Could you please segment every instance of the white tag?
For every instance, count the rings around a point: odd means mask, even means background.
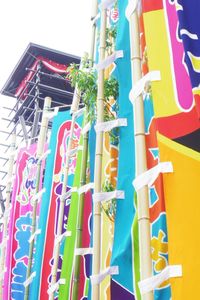
[[[105,122],[101,122],[96,124],[95,127],[96,132],[101,132],[101,131],[105,132],[110,131],[114,128],[123,126],[127,126],[127,119],[125,118],[119,118],[121,119],[116,119],[111,121]]]
[[[112,55],[109,56],[104,60],[98,63],[96,66],[97,71],[98,71],[102,70],[106,68],[113,63],[116,59],[124,57],[123,56],[123,50],[117,50],[119,51],[115,51]]]
[[[79,145],[79,146],[75,148],[70,150],[69,152],[69,156],[74,156],[80,149],[82,151],[83,150],[83,146],[81,145]]]
[[[72,231],[67,231],[63,233],[63,234],[56,236],[56,244],[61,242],[62,241],[64,237],[70,237],[72,233],[70,232]]]
[[[46,191],[46,190],[44,187],[43,189],[34,195],[31,200],[34,202],[34,201],[39,200]]]
[[[89,254],[93,254],[93,248],[76,248],[75,250],[75,254],[76,256],[81,255],[81,256]]]
[[[50,287],[47,292],[48,294],[52,294],[53,293],[59,288],[59,285],[62,285],[66,283],[66,280],[61,278],[61,279],[58,280],[54,285],[50,286]]]
[[[39,157],[39,161],[41,161],[45,159],[46,159],[47,156],[51,153],[51,149],[49,149],[45,152],[44,153],[44,154]]]
[[[88,184],[81,186],[78,190],[79,195],[83,193],[85,193],[89,191],[90,189],[94,189],[94,183],[88,183]]]
[[[113,199],[123,199],[125,198],[125,194],[124,191],[120,190],[114,190],[116,191],[106,192],[94,193],[93,196],[93,201],[96,202],[100,202],[107,201]]]
[[[51,119],[58,114],[59,108],[60,107],[55,107],[53,111],[45,111],[44,113],[44,117],[50,119]]]
[[[81,131],[82,135],[83,135],[87,133],[91,128],[91,124],[89,121],[82,129],[82,133]]]
[[[134,103],[135,99],[137,99],[138,96],[141,95],[144,90],[146,84],[150,81],[157,81],[161,80],[161,76],[160,71],[151,71],[148,73],[137,82],[132,89],[129,94],[129,98],[132,103]]]
[[[92,23],[93,25],[96,24],[97,21],[100,17],[100,13],[98,13],[94,19],[93,18]]]
[[[81,114],[82,116],[85,110],[85,107],[81,109],[75,112],[74,111],[74,116],[77,118],[81,116]]]
[[[61,194],[60,201],[65,201],[66,200],[71,196],[72,192],[77,192],[77,187],[72,187],[70,190],[62,195]]]
[[[41,232],[41,229],[37,229],[30,237],[28,241],[29,241],[30,244],[35,238],[37,234],[38,236]]]
[[[23,283],[24,287],[25,287],[29,286],[33,279],[36,275],[36,271],[34,272],[33,272],[27,280]]]
[[[162,283],[170,278],[175,277],[181,277],[182,275],[182,266],[180,265],[170,265],[168,266],[158,274],[149,278],[143,280],[138,283],[138,284],[141,294],[144,294],[154,290],[162,284]]]
[[[172,173],[173,171],[173,166],[171,162],[162,162],[142,174],[141,174],[133,181],[133,185],[136,191],[147,185],[148,185],[149,188],[157,178],[158,177],[160,173]]]
[[[106,276],[111,275],[118,275],[119,273],[119,267],[117,266],[112,266],[110,267],[109,267],[103,271],[99,274],[98,275],[94,275],[90,276],[91,282],[93,285],[98,284],[102,282]]]

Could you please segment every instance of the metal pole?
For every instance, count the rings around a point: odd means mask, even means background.
[[[2,187],[0,184],[0,208],[1,206],[2,216],[3,216],[5,209],[4,201],[2,191],[4,190],[1,189]]]
[[[12,190],[12,180],[11,180],[13,173],[14,161],[14,152],[16,148],[16,134],[13,134],[12,137],[12,142],[10,146],[10,155],[8,165],[8,181],[6,187],[6,195],[5,208],[4,215],[3,232],[2,247],[1,251],[0,264],[0,269],[2,273],[4,270],[5,265],[6,245],[8,226],[8,222],[9,216],[8,211],[10,207],[11,194]],[[0,299],[3,299],[3,277],[1,277],[0,280]]]
[[[141,280],[145,279],[152,276],[151,242],[150,226],[149,209],[149,204],[148,187],[146,186],[139,190],[137,194],[138,206],[138,214],[139,234],[140,268],[140,272]],[[143,100],[142,94],[135,100],[134,107],[135,133],[136,168],[136,177],[147,170],[146,146],[145,139],[144,113]],[[132,81],[132,87],[142,78],[141,65],[140,40],[140,36],[138,15],[137,8],[130,17],[129,23],[130,31],[131,57]],[[150,292],[142,296],[142,300],[153,300],[153,292]]]
[[[25,121],[23,115],[21,115],[20,117],[19,115],[19,120],[22,128],[23,134],[24,139],[26,143],[27,146],[28,144],[28,133],[27,133]],[[19,134],[18,135],[19,137]]]
[[[37,135],[38,129],[38,125],[40,116],[39,109],[39,103],[38,99],[39,95],[39,90],[40,76],[39,72],[41,68],[41,64],[39,62],[37,66],[36,84],[36,89],[35,93],[36,97],[35,102],[35,113],[33,125],[31,135],[31,143],[32,145],[35,141],[35,139],[34,139]]]

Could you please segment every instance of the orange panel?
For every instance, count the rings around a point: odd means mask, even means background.
[[[183,269],[183,276],[180,278],[175,278],[171,279],[172,291],[172,299],[179,300],[191,300],[199,299],[200,289],[199,283],[200,261],[200,238],[199,238],[200,222],[200,154],[166,138],[158,134],[161,161],[171,161],[173,164],[174,172],[171,174],[166,174],[163,176],[164,184],[164,190],[166,206],[169,248],[169,264],[181,264]]]

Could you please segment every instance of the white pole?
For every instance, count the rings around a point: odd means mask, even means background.
[[[148,187],[146,186],[137,192],[138,209],[139,238],[140,264],[140,272],[141,280],[145,279],[152,276],[151,242],[150,224],[149,211],[149,204]],[[147,170],[146,148],[145,137],[144,115],[143,98],[141,94],[135,101],[134,106],[135,134],[136,167],[136,177]],[[130,31],[131,57],[132,81],[132,87],[142,78],[141,65],[140,40],[139,24],[137,8],[130,17],[129,23]],[[150,292],[142,296],[142,300],[153,300],[153,292]]]
[[[42,120],[39,137],[38,139],[37,152],[36,156],[38,160],[37,163],[36,183],[35,194],[39,192],[41,176],[41,170],[42,162],[40,158],[43,154],[47,136],[48,128],[49,117],[47,116],[47,112],[48,112],[51,106],[51,99],[50,97],[46,97],[44,103],[43,113]],[[28,267],[27,268],[26,279],[30,278],[31,272],[32,262],[33,256],[33,252],[34,248],[35,238],[33,238],[30,244],[29,249]],[[33,236],[36,230],[37,212],[38,199],[36,199],[33,203],[32,221],[31,234]],[[25,289],[25,295],[23,299],[28,300],[29,294],[29,284]]]
[[[63,183],[62,187],[62,191],[60,199],[60,203],[58,219],[57,236],[60,236],[62,233],[62,225],[64,213],[65,202],[64,195],[65,195],[68,184],[69,165],[70,157],[70,151],[72,148],[73,137],[75,126],[76,118],[76,114],[75,114],[78,109],[80,101],[80,94],[77,88],[75,88],[73,102],[71,107],[72,117],[71,125],[70,130],[70,134],[68,143],[67,147],[66,160],[64,170],[65,170],[64,175]],[[56,283],[57,275],[58,264],[60,251],[60,241],[56,241],[56,239],[54,240],[53,261],[53,265],[51,271],[52,278],[51,282],[51,286],[52,286]],[[49,300],[53,300],[54,298],[54,292],[51,292],[49,296]]]
[[[84,193],[79,196],[78,214],[77,219],[77,225],[76,236],[75,249],[77,248],[81,248],[82,244],[82,233],[83,221],[84,207],[85,195]],[[82,186],[87,183],[86,182],[86,171],[87,167],[88,151],[88,132],[83,135],[83,148],[82,155],[81,170],[80,185]],[[92,29],[91,40],[91,44],[89,57],[90,61],[90,66],[92,67],[94,56],[95,45],[96,33],[96,22],[93,21],[96,15],[97,15],[98,7],[98,2],[94,0],[92,10],[92,15],[91,19],[93,22]],[[74,263],[74,280],[72,294],[72,299],[74,300],[78,300],[78,292],[80,280],[79,273],[80,275],[80,267],[81,257],[79,256],[75,256]],[[86,110],[86,115],[85,124],[87,124],[87,114],[88,112]]]
[[[92,275],[96,275],[100,273],[101,255],[101,204],[102,203],[98,202],[94,204],[93,221],[93,252]],[[103,145],[103,132],[96,132],[96,146],[95,161],[94,184],[94,193],[101,192],[102,178],[102,167]],[[98,71],[98,84],[97,105],[97,124],[104,121],[104,69]],[[101,19],[100,36],[99,63],[105,59],[106,37],[106,26],[107,10],[103,8],[101,11]],[[92,284],[92,300],[100,300],[100,284]]]

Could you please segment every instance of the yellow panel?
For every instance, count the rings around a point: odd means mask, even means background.
[[[178,300],[199,299],[199,283],[200,261],[199,252],[200,254],[200,239],[199,237],[200,221],[200,154],[194,151],[168,139],[158,134],[158,136],[161,161],[171,161],[173,164],[174,172],[171,174],[166,174],[163,176],[167,218],[169,257],[169,264],[181,264],[183,269],[183,276],[180,278],[175,278],[171,279],[172,291],[172,299]]]
[[[176,104],[175,96],[173,86],[170,56],[168,41],[166,30],[164,13],[162,9],[155,11],[144,13],[144,21],[146,42],[147,48],[148,62],[149,70],[159,70],[161,73],[161,81],[152,82],[152,91],[153,95],[154,107],[156,117],[161,117],[166,116],[173,115],[180,112]]]

